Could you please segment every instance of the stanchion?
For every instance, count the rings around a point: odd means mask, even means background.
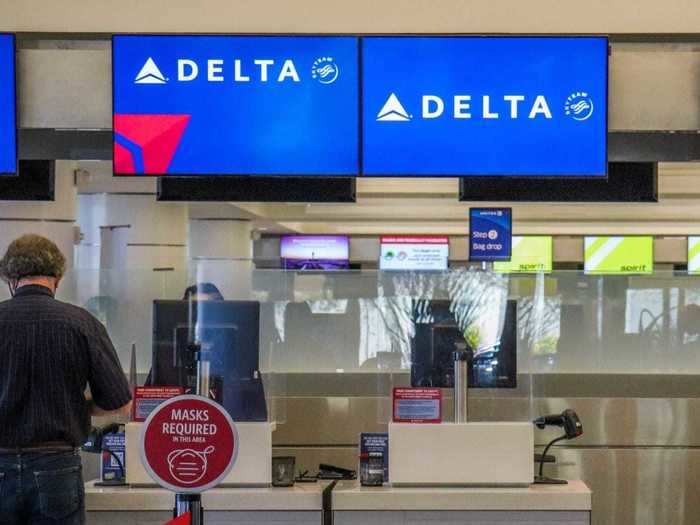
[[[190,525],[204,525],[204,511],[201,502],[201,494],[175,494],[175,500],[174,517],[179,517],[190,513]]]
[[[191,515],[191,525],[204,525],[204,510],[201,501],[201,494],[188,494],[176,493],[175,498],[174,517],[178,517],[188,513]],[[191,353],[196,364],[196,394],[208,398],[209,388],[209,363],[202,360],[201,347],[198,343],[193,342],[188,345],[188,351]]]

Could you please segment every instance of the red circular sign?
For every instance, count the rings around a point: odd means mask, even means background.
[[[182,493],[198,493],[214,487],[224,479],[234,465],[238,450],[238,437],[236,428],[228,413],[217,403],[207,398],[193,395],[186,395],[173,398],[161,404],[149,415],[142,428],[140,449],[141,459],[146,470],[157,483],[170,490]]]

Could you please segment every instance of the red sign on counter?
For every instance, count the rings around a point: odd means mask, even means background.
[[[442,423],[442,392],[440,388],[394,388],[393,393],[393,422],[398,423]]]
[[[199,493],[214,487],[224,479],[235,463],[239,446],[236,428],[228,413],[217,403],[207,398],[191,395],[177,397],[164,402],[151,413],[143,426],[141,434],[141,459],[146,470],[155,482],[172,491],[182,493]]]
[[[132,412],[132,420],[138,422],[143,422],[157,406],[167,400],[180,395],[184,393],[184,387],[158,386],[138,386],[134,388],[134,398]]]

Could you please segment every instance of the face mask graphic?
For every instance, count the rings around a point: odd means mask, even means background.
[[[202,451],[198,451],[191,449],[174,450],[168,455],[167,460],[169,467],[170,474],[179,482],[185,484],[192,484],[196,483],[203,478],[207,470],[207,455],[211,454],[215,450],[214,446],[210,446]]]

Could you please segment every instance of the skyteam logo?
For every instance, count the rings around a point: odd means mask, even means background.
[[[134,83],[139,84],[166,84],[168,80],[160,70],[152,58],[153,57],[149,57],[135,77]]]
[[[564,106],[565,114],[578,121],[584,121],[588,119],[592,116],[594,109],[593,101],[586,92],[573,92],[567,99]]]
[[[334,82],[338,79],[340,71],[339,67],[332,57],[320,57],[313,62],[311,73],[312,71],[312,78],[316,79],[323,84],[330,84]]]

